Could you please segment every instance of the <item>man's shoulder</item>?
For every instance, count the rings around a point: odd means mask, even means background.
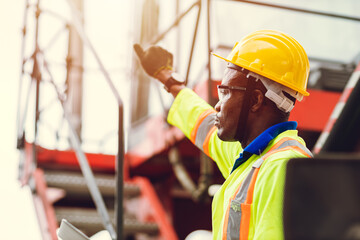
[[[265,162],[272,163],[287,163],[287,161],[293,158],[302,158],[311,156],[310,150],[307,149],[305,141],[297,134],[297,130],[288,130],[278,135],[272,142],[269,147],[270,150],[265,154],[266,158]]]
[[[272,163],[287,163],[290,159],[297,158],[310,158],[306,155],[305,155],[301,152],[300,152],[293,148],[287,148],[283,150],[275,152],[268,157],[265,162]]]

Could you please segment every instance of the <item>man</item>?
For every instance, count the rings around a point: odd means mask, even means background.
[[[228,62],[222,82],[218,87],[219,100],[214,109],[173,76],[172,55],[162,48],[154,46],[144,52],[138,44],[134,46],[142,65],[147,73],[161,81],[165,87],[175,98],[168,115],[168,121],[181,129],[188,138],[216,162],[226,181],[214,196],[212,208],[213,239],[283,239],[282,206],[286,165],[289,158],[311,157],[311,152],[306,148],[303,140],[297,135],[296,122],[288,122],[289,114],[297,100],[301,101],[303,96],[309,95],[306,88],[309,71],[309,63],[305,51],[295,39],[281,32],[270,30],[261,30],[250,34],[237,43],[227,58],[214,55]]]

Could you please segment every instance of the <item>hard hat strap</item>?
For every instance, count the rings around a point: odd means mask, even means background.
[[[243,140],[246,129],[246,126],[251,103],[251,95],[253,91],[255,88],[255,86],[257,79],[252,76],[248,74],[247,76],[248,80],[241,109],[237,126],[236,135],[236,139],[241,140]]]
[[[276,104],[276,105],[281,111],[285,112],[289,112],[293,109],[295,100],[301,101],[303,96],[299,93],[291,89],[276,82],[266,78],[262,76],[252,72],[249,72],[249,75],[255,78],[260,80],[263,84],[267,91],[265,94],[265,98],[266,97]],[[287,97],[284,93],[284,92],[289,95]],[[293,98],[293,100],[289,99],[290,98],[288,97]]]
[[[275,103],[280,110],[286,113],[291,111],[294,107],[294,102],[293,102],[286,97],[284,96],[282,97],[277,94],[270,89],[269,88],[265,94],[265,98],[266,97]]]

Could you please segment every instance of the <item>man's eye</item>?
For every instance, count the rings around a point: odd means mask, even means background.
[[[227,89],[220,89],[220,93],[224,95],[228,94],[229,92],[229,90]]]
[[[229,89],[223,88],[218,88],[218,96],[220,101],[224,99],[228,96],[229,92],[230,92]]]
[[[218,89],[219,94],[224,94],[224,89]]]

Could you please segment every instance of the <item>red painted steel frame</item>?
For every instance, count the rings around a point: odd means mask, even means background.
[[[70,150],[65,151],[53,150],[48,149],[37,146],[37,162],[40,166],[43,164],[47,164],[58,165],[65,166],[63,167],[69,166],[78,168],[79,166],[75,152]],[[86,153],[86,156],[92,169],[100,171],[104,171],[115,172],[115,166],[116,156],[104,154]],[[127,161],[124,161],[124,179],[127,180],[129,179],[129,173]],[[31,148],[32,144],[30,143],[26,143],[26,148]]]
[[[316,131],[320,132],[324,129],[327,122],[333,110],[341,95],[342,94],[338,92],[334,92],[319,90],[315,90],[309,89],[310,96],[303,98],[305,99],[301,102],[296,103],[295,107],[291,112],[289,120],[297,121],[299,125],[299,129],[311,131]]]
[[[140,177],[136,177],[132,179],[132,181],[140,186],[142,197],[144,197],[150,201],[150,206],[152,206],[152,208],[151,212],[155,220],[159,227],[161,236],[163,240],[178,240],[178,238],[175,232],[173,227],[170,222],[165,211],[164,210],[154,189],[150,182],[145,178]]]
[[[33,175],[35,182],[36,189],[36,193],[40,198],[42,202],[45,211],[48,227],[49,232],[53,240],[57,240],[58,238],[57,237],[56,230],[58,227],[55,211],[52,205],[48,200],[46,195],[47,191],[47,186],[44,178],[44,174],[42,170],[40,169],[36,169],[33,174]]]

